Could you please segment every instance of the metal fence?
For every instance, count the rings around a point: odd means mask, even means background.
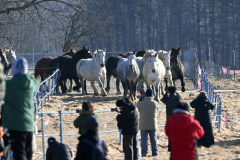
[[[221,128],[221,114],[222,102],[220,97],[215,90],[212,85],[209,81],[207,76],[207,72],[203,69],[203,66],[202,68],[201,87],[202,91],[203,89],[205,90],[209,100],[211,102],[214,104],[214,115],[216,119],[217,120],[212,122],[215,123],[217,123],[217,125],[220,132]]]

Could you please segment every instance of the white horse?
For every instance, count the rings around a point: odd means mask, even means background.
[[[140,76],[140,71],[138,65],[136,61],[136,58],[135,53],[137,52],[128,52],[129,54],[128,58],[123,58],[118,62],[116,71],[119,79],[120,79],[124,89],[124,97],[127,97],[128,89],[130,89],[130,97],[131,97],[133,101],[136,97],[135,92],[136,94],[136,85],[138,81],[138,77]]]
[[[165,75],[164,79],[166,84],[166,90],[168,87],[168,79],[171,86],[173,85],[172,76],[170,62],[170,57],[171,51],[167,52],[168,51],[159,50],[158,53],[158,57],[161,61],[162,60],[163,63],[165,67],[166,72]]]
[[[162,86],[161,81],[165,75],[166,72],[165,67],[162,61],[157,57],[159,55],[156,53],[157,52],[152,50],[150,55],[147,61],[144,66],[143,70],[143,74],[145,79],[145,82],[147,86],[149,89],[151,84],[155,84],[155,100],[158,101],[159,101],[159,89],[161,84],[161,89],[163,94],[163,90]]]
[[[84,88],[84,80],[86,80],[91,81],[91,85],[94,91],[94,95],[98,95],[98,92],[95,86],[95,81],[97,81],[97,82],[101,88],[101,95],[103,96],[107,96],[107,93],[104,88],[104,83],[106,76],[105,59],[106,55],[105,51],[101,50],[96,50],[94,53],[94,54],[92,59],[85,59],[79,60],[76,66],[77,75],[81,82],[82,88]],[[84,89],[82,89],[82,94],[84,95],[86,94]]]
[[[9,50],[5,49],[4,49],[4,51],[6,55],[6,57],[9,63],[14,63],[12,62],[16,61],[17,57],[15,53],[16,52],[10,49]]]

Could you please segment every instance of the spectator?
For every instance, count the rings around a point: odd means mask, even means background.
[[[194,160],[198,157],[195,143],[195,139],[199,139],[200,138],[204,135],[204,131],[199,122],[192,117],[189,113],[189,107],[187,103],[182,103],[182,102],[177,105],[177,108],[173,111],[173,115],[169,117],[168,121],[166,122],[165,131],[167,137],[169,137],[171,144],[171,160]]]
[[[84,128],[84,124],[87,118],[92,115],[96,116],[97,120],[98,118],[98,117],[96,113],[94,113],[94,111],[93,106],[91,102],[87,101],[88,102],[83,102],[82,106],[82,110],[80,110],[80,114],[74,122],[74,126],[77,128],[79,128],[79,134],[83,135],[84,134],[86,133],[86,129]]]
[[[211,116],[209,110],[213,110],[214,109],[214,105],[209,101],[205,92],[200,92],[200,93],[197,98],[190,103],[191,107],[194,108],[195,108],[195,119],[199,121],[205,132],[204,136],[200,139],[197,142],[197,143],[199,147],[202,146],[207,147],[207,148],[214,144],[214,135],[213,131],[212,124]]]
[[[90,115],[92,116],[89,116],[84,124],[84,128],[87,130],[86,134],[85,134],[80,137],[79,138],[79,143],[77,147],[77,151],[76,155],[75,160],[106,160],[106,156],[108,151],[106,145],[104,141],[100,139],[97,132],[98,130],[98,122],[96,118],[97,117]]]
[[[11,147],[13,154],[14,159],[21,160],[32,160],[32,139],[34,128],[34,114],[32,104],[32,99],[36,90],[38,85],[38,81],[31,75],[33,74],[28,73],[28,64],[26,58],[18,58],[14,63],[12,67],[13,77],[12,79],[6,82],[6,91],[5,102],[3,110],[2,119],[3,127],[9,129],[10,136],[11,140]]]
[[[152,156],[156,156],[158,155],[157,142],[157,130],[158,126],[157,121],[157,117],[158,103],[151,97],[153,97],[153,93],[151,89],[147,89],[145,95],[147,96],[142,100],[144,101],[139,101],[138,104],[137,108],[138,108],[140,115],[139,130],[140,128],[141,134],[141,146],[142,150],[141,152],[143,157],[147,155],[148,148],[147,143],[148,135],[150,136],[150,140],[152,149]]]
[[[170,86],[169,85],[168,90],[169,95],[166,93],[161,100],[166,106],[166,117],[168,119],[165,120],[168,120],[169,117],[173,114],[173,110],[176,109],[177,105],[181,102],[182,98],[177,92],[176,94],[176,87],[174,86]],[[169,153],[171,151],[170,142],[168,139],[168,149]]]
[[[55,138],[53,137],[49,137],[48,140],[48,146],[49,146],[46,153],[46,159],[49,160],[72,160],[72,153],[69,147],[65,144],[57,142]]]
[[[120,111],[117,117],[116,116],[118,128],[121,129],[122,129],[123,141],[123,150],[125,158],[125,160],[137,160],[138,158],[138,153],[137,138],[137,134],[139,130],[138,121],[138,114],[135,105],[132,103],[131,103],[129,99],[125,98],[126,99],[118,99],[116,102],[116,106],[120,108]]]

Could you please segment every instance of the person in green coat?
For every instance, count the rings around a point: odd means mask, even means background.
[[[77,128],[79,128],[79,134],[83,135],[88,131],[84,128],[84,124],[87,118],[92,115],[96,117],[98,120],[98,117],[96,113],[94,113],[93,108],[93,107],[92,103],[88,101],[86,103],[85,100],[82,104],[82,110],[80,110],[80,114],[74,121],[74,126]]]
[[[38,81],[28,72],[28,61],[24,58],[18,58],[13,64],[12,68],[13,76],[11,80],[6,81],[6,93],[4,101],[5,101],[3,109],[2,118],[2,123],[4,128],[8,128],[10,133],[11,143],[11,147],[13,154],[14,159],[21,160],[32,160],[32,142],[34,127],[34,122],[33,101],[34,93],[35,93],[38,85]]]

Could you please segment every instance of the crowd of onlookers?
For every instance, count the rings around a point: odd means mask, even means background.
[[[4,66],[0,65],[0,99],[2,104],[0,118],[0,160],[10,160],[10,153],[13,153],[13,160],[31,160],[34,147],[34,114],[32,106],[32,99],[39,83],[28,71],[28,64],[25,58],[20,58],[12,65]],[[209,147],[214,144],[214,139],[210,113],[209,111],[214,109],[213,104],[209,101],[205,92],[201,92],[190,104],[182,102],[182,97],[176,91],[176,87],[170,85],[167,92],[161,100],[166,106],[166,120],[165,133],[168,138],[168,150],[170,153],[170,159],[175,160],[192,160],[197,159],[197,147]],[[153,90],[147,89],[144,97],[135,105],[129,98],[122,98],[117,100],[116,103],[118,113],[116,118],[118,129],[121,129],[123,137],[123,151],[125,160],[134,160],[139,159],[137,135],[140,129],[141,141],[141,156],[144,157],[148,155],[148,136],[150,137],[151,149],[151,156],[158,156],[157,130],[158,128],[158,104],[153,98]],[[46,152],[46,156],[47,160],[71,160],[74,156],[76,160],[102,160],[106,159],[108,151],[107,147],[104,141],[99,138],[98,130],[99,124],[97,115],[94,111],[94,107],[91,102],[87,101],[82,103],[82,108],[79,112],[79,115],[73,123],[76,128],[79,128],[79,135],[76,155],[73,155],[69,147],[62,143],[57,142],[53,136],[48,139],[48,148]],[[12,67],[13,79],[5,81],[4,73],[8,71]],[[190,114],[189,109],[190,106],[196,110],[193,118]]]

